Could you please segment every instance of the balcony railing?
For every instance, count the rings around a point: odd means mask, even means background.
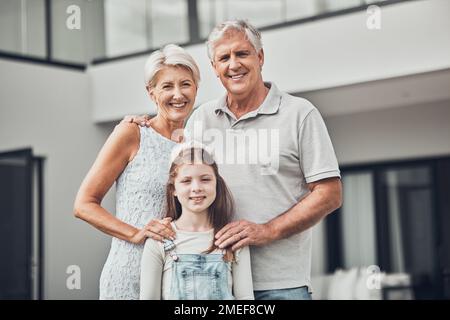
[[[218,22],[233,18],[242,18],[248,20],[261,30],[281,27],[363,10],[373,4],[381,6],[412,0],[339,0],[172,0],[1,0],[0,5],[0,57],[12,58],[82,68],[91,63],[100,63],[150,52],[168,43],[186,45],[199,43],[205,40],[211,30]]]

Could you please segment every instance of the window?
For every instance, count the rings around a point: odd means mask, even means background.
[[[344,194],[343,207],[327,218],[327,247],[328,271],[332,272],[338,268],[362,267],[372,265],[378,265],[382,271],[390,273],[406,273],[411,276],[415,299],[441,298],[448,289],[448,273],[450,261],[450,238],[443,235],[450,227],[448,191],[450,187],[450,157],[442,158],[345,167],[341,168]]]

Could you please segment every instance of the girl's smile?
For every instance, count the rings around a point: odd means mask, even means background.
[[[189,197],[190,200],[195,201],[193,202],[197,204],[200,203],[205,199],[206,199],[206,196],[192,196],[194,197]]]

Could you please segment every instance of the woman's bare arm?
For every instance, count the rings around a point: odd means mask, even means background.
[[[152,221],[142,230],[136,228],[122,221],[114,216],[101,206],[102,200],[115,181],[136,154],[139,148],[140,135],[138,126],[134,124],[121,123],[117,125],[102,148],[95,161],[81,185],[76,198],[74,206],[74,213],[76,217],[86,221],[98,229],[112,236],[135,243],[143,243],[148,236],[158,240],[162,239],[160,235],[168,237],[172,236],[173,234],[169,223],[160,223],[157,221]]]

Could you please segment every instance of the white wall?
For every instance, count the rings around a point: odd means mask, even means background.
[[[89,83],[86,73],[24,63],[18,63],[0,60],[0,136],[0,151],[11,150],[31,146],[35,155],[46,157],[44,169],[45,287],[45,298],[50,299],[74,299],[79,298],[94,299],[98,298],[98,281],[101,268],[105,260],[109,245],[109,238],[87,224],[75,218],[72,213],[72,207],[77,190],[100,148],[112,128],[92,124]],[[70,265],[78,265],[81,269],[81,290],[67,290],[66,285],[66,268]],[[111,195],[103,202],[107,208],[114,209]]]
[[[447,15],[450,10],[450,2],[446,0],[428,0],[407,2],[381,7],[381,30],[368,30],[366,26],[367,12],[359,12],[279,29],[262,32],[266,60],[263,71],[265,80],[275,81],[280,89],[290,92],[303,92],[376,80],[450,68],[450,20]],[[138,114],[154,112],[147,99],[143,85],[143,66],[147,56],[143,56],[92,67],[89,71],[93,85],[93,94],[94,120],[99,122],[115,120],[127,114]],[[187,47],[200,66],[202,77],[197,103],[215,98],[223,91],[219,82],[215,77],[208,61],[204,44]]]
[[[300,92],[346,85],[448,68],[450,64],[450,22],[447,15],[450,10],[450,2],[443,0],[428,0],[424,1],[412,1],[381,7],[381,30],[370,30],[365,26],[368,15],[365,11],[275,30],[262,33],[266,49],[265,78],[276,80],[280,87],[289,92]]]
[[[325,121],[332,139],[340,165],[369,162],[428,157],[439,155],[450,155],[450,101],[443,101],[430,104],[423,104],[382,110],[378,110],[332,117],[327,117]]]
[[[355,113],[372,110],[390,109],[407,105],[413,105],[420,104],[424,105],[438,101],[450,100],[450,69],[443,70],[387,79],[367,82],[363,83],[300,93],[298,95],[314,102],[324,117]]]

